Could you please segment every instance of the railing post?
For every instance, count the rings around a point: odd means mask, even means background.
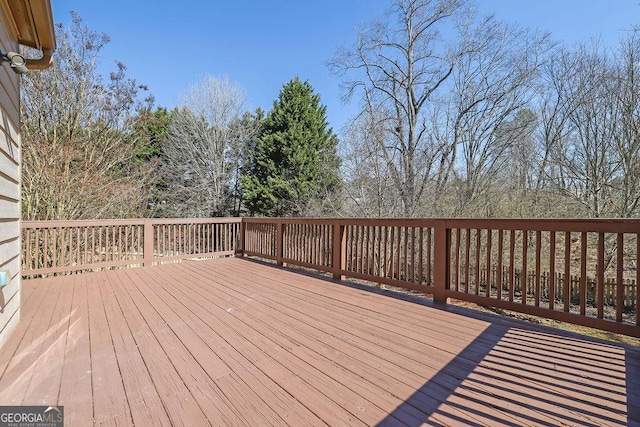
[[[235,255],[237,257],[244,257],[245,241],[245,222],[243,218],[241,218],[238,227],[238,234],[234,240],[234,244],[236,244]]]
[[[153,224],[150,219],[144,219],[144,227],[143,234],[144,232],[143,241],[143,266],[147,267],[153,265],[154,255],[154,243],[153,228]]]
[[[333,279],[338,280],[343,280],[345,277],[340,272],[345,269],[346,263],[346,226],[341,224],[337,220],[333,225],[332,238],[333,242],[332,249],[332,259]]]
[[[446,292],[449,288],[450,270],[450,264],[451,230],[446,227],[446,223],[443,222],[435,225],[434,242],[434,303],[447,304]]]
[[[276,225],[276,259],[277,265],[281,266],[285,266],[283,262],[283,234],[284,226],[282,220],[278,219]]]

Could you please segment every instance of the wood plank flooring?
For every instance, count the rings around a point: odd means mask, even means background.
[[[551,425],[610,426],[640,425],[640,350],[505,318],[457,308],[442,309],[410,297],[354,285],[349,286],[246,259],[223,259],[23,281],[21,320],[15,333],[0,351],[0,405],[64,405],[66,425],[206,426],[417,425]]]

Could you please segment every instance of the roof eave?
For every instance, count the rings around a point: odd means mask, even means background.
[[[48,68],[51,63],[51,58],[56,46],[55,30],[50,0],[0,0],[0,3],[8,19],[12,31],[20,44],[42,51],[42,58],[38,59],[27,59],[27,67],[30,69],[41,69]]]

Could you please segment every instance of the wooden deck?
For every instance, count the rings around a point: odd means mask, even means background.
[[[640,425],[640,350],[454,307],[442,309],[409,297],[390,296],[379,290],[341,284],[244,259],[229,258],[215,260],[23,281],[22,316],[18,329],[0,352],[0,405],[48,404],[65,406],[66,426],[107,425],[294,425],[581,425]]]

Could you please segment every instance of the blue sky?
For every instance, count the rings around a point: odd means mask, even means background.
[[[69,10],[77,11],[90,29],[108,34],[112,40],[103,50],[103,66],[106,71],[114,69],[114,61],[119,60],[128,67],[128,75],[148,86],[158,105],[170,108],[179,104],[182,95],[189,86],[205,75],[230,78],[246,90],[248,109],[259,107],[269,111],[283,84],[296,76],[309,81],[326,105],[329,122],[338,134],[355,110],[353,105],[345,105],[341,102],[340,79],[330,73],[326,63],[340,46],[350,46],[356,39],[357,29],[363,24],[382,15],[388,8],[391,0],[235,0],[231,1],[201,0],[164,1],[127,0],[52,0],[54,20],[67,24],[70,20]],[[612,47],[633,24],[640,25],[640,0],[475,0],[481,15],[493,14],[500,20],[550,32],[554,38],[570,45],[596,37]]]

